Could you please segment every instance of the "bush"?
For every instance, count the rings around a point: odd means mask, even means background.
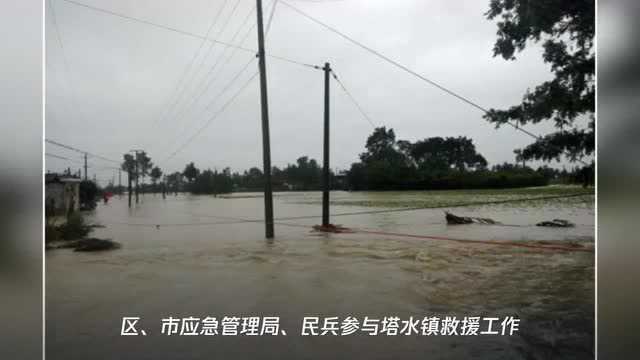
[[[82,215],[78,213],[74,213],[68,218],[66,223],[59,226],[55,229],[59,232],[60,239],[65,240],[74,240],[81,239],[85,237],[92,231],[92,227],[86,224]]]
[[[58,227],[52,224],[47,223],[45,226],[45,242],[47,243],[61,240],[61,235],[59,229],[58,231]]]
[[[92,181],[87,180],[83,180],[80,184],[79,190],[79,194],[80,198],[79,200],[81,209],[90,210],[95,209],[96,205],[96,198],[99,194],[99,190],[96,184]]]

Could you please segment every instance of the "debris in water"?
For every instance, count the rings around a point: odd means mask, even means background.
[[[96,251],[108,250],[117,249],[122,246],[118,243],[109,239],[86,238],[84,239],[69,241],[57,241],[51,242],[46,245],[46,250],[59,249],[74,249],[74,251],[79,251],[83,252]]]
[[[561,227],[566,228],[575,226],[574,224],[566,220],[560,219],[554,219],[551,221],[544,221],[536,224],[536,226],[549,227]]]
[[[110,250],[120,248],[121,246],[120,244],[109,239],[88,238],[80,241],[78,246],[73,251],[84,251],[86,252],[91,251],[95,251]]]
[[[316,231],[322,232],[341,233],[354,233],[351,229],[344,227],[340,225],[328,224],[327,226],[319,225],[314,225],[313,228]]]
[[[486,218],[472,217],[464,217],[455,215],[445,211],[446,219],[448,224],[456,225],[461,224],[470,224],[474,223],[485,224],[501,224],[493,219]]]

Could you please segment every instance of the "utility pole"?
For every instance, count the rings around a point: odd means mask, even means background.
[[[330,65],[327,61],[323,69],[324,73],[325,86],[324,91],[324,134],[323,157],[323,167],[322,182],[323,186],[322,207],[322,226],[326,228],[330,225],[329,218],[329,190],[330,186],[329,181],[330,181],[329,172],[330,143],[329,139],[330,133],[330,107],[329,109],[330,103],[329,101],[330,97],[330,76],[331,70]]]
[[[164,175],[162,181],[162,198],[165,199],[166,199],[166,175]]]
[[[261,102],[262,123],[263,157],[264,191],[265,217],[265,236],[269,239],[274,237],[273,210],[272,185],[271,180],[271,167],[270,144],[268,106],[266,69],[264,41],[264,36],[262,8],[262,0],[256,0],[258,41],[258,51],[260,78]]]
[[[87,178],[87,153],[84,153],[84,179],[86,182]]]
[[[135,179],[134,177],[135,183],[135,196],[136,204],[140,203],[139,202],[139,158],[138,154],[144,150],[135,149],[129,151],[135,153],[134,159],[135,165]]]
[[[128,207],[131,208],[132,204],[132,178],[131,169],[129,169],[127,170],[128,178]]]
[[[118,189],[118,193],[120,197],[122,194],[122,185],[121,181],[122,183],[121,174],[121,169],[118,169],[119,184]]]

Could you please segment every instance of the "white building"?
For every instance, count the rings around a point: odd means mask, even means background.
[[[70,211],[77,211],[80,207],[80,199],[79,190],[81,179],[79,178],[66,175],[54,174],[45,174],[45,208],[48,213],[58,215],[62,215],[66,214]]]

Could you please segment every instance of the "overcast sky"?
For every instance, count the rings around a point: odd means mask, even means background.
[[[130,149],[145,149],[155,163],[167,171],[182,170],[187,162],[194,161],[199,168],[244,170],[253,166],[262,167],[259,84],[256,77],[231,105],[174,157],[166,158],[201,128],[258,68],[254,61],[222,97],[217,97],[233,77],[254,55],[206,42],[181,85],[176,87],[203,40],[109,15],[62,0],[46,0],[46,137],[87,151],[118,160]],[[489,1],[409,0],[351,0],[335,1],[287,0],[293,5],[431,79],[487,107],[502,108],[519,103],[525,91],[550,78],[549,65],[542,63],[540,47],[532,46],[518,56],[517,62],[491,56],[497,25],[484,17]],[[266,44],[267,53],[311,64],[329,63],[375,124],[393,128],[398,139],[416,140],[434,136],[467,136],[473,139],[478,151],[492,164],[514,160],[513,150],[531,142],[531,138],[506,126],[497,130],[476,109],[368,53],[289,9],[278,3]],[[323,72],[268,57],[267,61],[273,166],[285,166],[304,154],[322,161]],[[209,36],[229,42],[238,30],[237,45],[245,32],[250,34],[242,45],[257,49],[253,0],[241,0],[232,15],[237,0],[77,0],[89,5],[204,36],[219,10],[223,9]],[[356,160],[373,128],[333,80],[331,84],[331,167],[345,169]],[[48,157],[47,169],[80,168],[80,154],[48,145],[47,152],[74,159],[75,163]],[[113,170],[98,168],[114,164],[90,158],[90,164],[103,184],[114,175]],[[551,124],[527,127],[540,135],[552,131]],[[264,0],[265,23],[271,10],[273,0]],[[216,62],[215,71],[206,76]]]

